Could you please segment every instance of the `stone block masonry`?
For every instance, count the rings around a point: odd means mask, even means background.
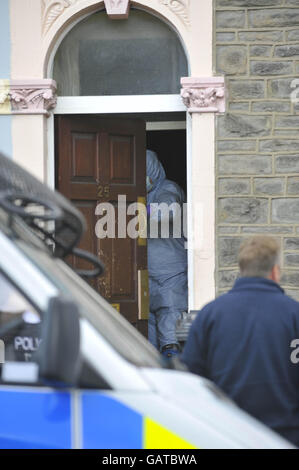
[[[272,234],[280,240],[282,251],[282,284],[288,294],[299,300],[299,102],[299,74],[299,0],[214,0],[214,75],[225,75],[227,94],[227,113],[217,117],[216,143],[216,180],[217,202],[216,206],[217,234],[217,271],[215,275],[218,295],[228,290],[238,275],[237,251],[243,239],[253,234]]]

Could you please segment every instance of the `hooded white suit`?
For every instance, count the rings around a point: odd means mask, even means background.
[[[153,221],[158,223],[160,229],[158,238],[151,238],[151,232],[148,236],[148,265],[150,285],[150,301],[149,340],[159,349],[168,344],[176,344],[176,323],[182,312],[187,310],[188,289],[187,282],[187,260],[186,239],[183,234],[183,204],[185,200],[184,192],[176,183],[166,179],[165,171],[155,152],[147,150],[147,175],[152,183],[152,187],[147,196],[148,211],[149,215],[148,226],[149,230]],[[157,211],[153,205],[155,203],[159,204],[164,203],[170,205],[177,202],[179,213],[173,213],[173,217],[170,217],[170,234],[168,238],[161,237],[161,222],[163,225],[163,213]],[[182,232],[180,238],[174,238],[173,227],[175,221],[180,222]]]

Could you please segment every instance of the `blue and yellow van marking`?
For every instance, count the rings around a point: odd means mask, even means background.
[[[0,391],[0,448],[29,448],[33,449],[72,448],[73,422],[72,393],[68,391],[43,390],[39,388],[34,389],[22,387],[10,388],[2,387]],[[82,448],[115,449],[195,449],[192,444],[155,421],[151,417],[143,415],[121,401],[105,393],[93,391],[78,392],[81,415],[81,427],[79,431],[82,437]]]
[[[4,449],[15,448],[19,448],[24,449],[29,448],[33,449],[52,448],[71,448],[71,394],[67,392],[58,392],[52,391],[48,392],[36,391],[19,391],[11,389],[5,390],[0,388],[0,448]]]
[[[148,416],[144,416],[121,402],[112,397],[99,393],[82,393],[82,418],[83,448],[136,449],[195,449],[193,445],[155,421]]]

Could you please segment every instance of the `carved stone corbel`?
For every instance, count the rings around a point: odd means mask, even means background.
[[[112,19],[127,19],[129,14],[130,4],[130,0],[104,0],[105,5],[107,13],[108,16]]]
[[[225,112],[225,94],[224,77],[192,78],[194,77],[183,77],[181,80],[182,89],[181,90],[181,96],[184,103],[190,113],[207,113],[211,112],[216,113],[221,113]]]
[[[55,107],[57,102],[56,89],[56,82],[51,79],[33,79],[31,80],[28,79],[24,80],[11,80],[10,90],[9,95],[11,103],[12,114],[40,114],[49,115],[49,111]]]
[[[9,91],[9,80],[7,79],[1,79],[0,82],[0,114],[6,114],[10,113]]]

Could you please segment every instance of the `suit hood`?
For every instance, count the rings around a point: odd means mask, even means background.
[[[153,185],[153,189],[154,189],[162,182],[166,179],[166,175],[163,166],[159,160],[155,151],[148,150],[147,149],[146,154],[147,176],[151,178]]]

